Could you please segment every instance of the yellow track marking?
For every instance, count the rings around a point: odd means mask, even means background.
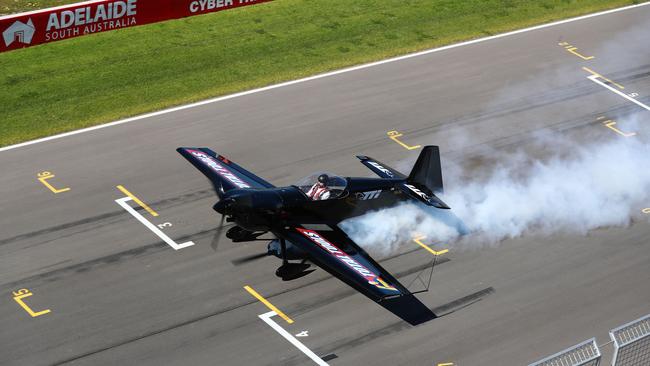
[[[45,180],[53,178],[56,176],[51,173],[47,171],[45,171],[38,174],[37,173],[38,180],[50,190],[54,193],[56,194],[68,191],[71,189],[67,188],[57,189],[50,184],[50,183]]]
[[[404,135],[395,130],[391,131],[390,130],[387,134],[389,137],[391,139],[402,146],[408,150],[412,150],[417,149],[421,147],[421,145],[410,146],[398,140],[397,138],[402,136]]]
[[[117,188],[129,197],[153,216],[156,217],[160,215],[152,209],[147,205],[135,196],[125,188],[121,185],[118,185]]]
[[[585,56],[577,52],[577,48],[575,47],[570,47],[572,48],[567,48],[567,51],[579,57],[584,60],[590,60],[596,58],[593,56]]]
[[[46,309],[38,312],[33,311],[22,299],[34,295],[28,289],[22,289],[12,293],[14,295],[13,299],[31,316],[36,317],[50,313],[51,311],[50,309]]]
[[[620,84],[617,83],[590,69],[586,67],[583,67],[583,71],[584,70],[616,86],[621,89],[625,89],[625,87]]]
[[[585,56],[581,54],[577,51],[578,49],[579,48],[573,46],[566,42],[560,42],[562,43],[558,43],[558,45],[562,46],[569,52],[582,59],[587,61],[595,58],[595,56]]]
[[[287,323],[292,324],[294,321],[263,297],[252,288],[247,285],[243,287],[247,291],[254,297],[265,305],[271,310],[273,311],[279,316],[284,319]]]
[[[610,120],[603,122],[606,127],[625,137],[631,137],[636,135],[636,132],[634,132],[626,133],[622,131],[615,127],[614,127],[617,123],[617,122]]]
[[[413,238],[413,241],[428,251],[432,254],[436,256],[442,255],[448,253],[449,251],[450,250],[446,249],[440,251],[436,251],[432,249],[428,246],[424,244],[421,240],[425,238],[425,236],[421,236]]]

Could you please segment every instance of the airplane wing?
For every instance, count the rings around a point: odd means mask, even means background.
[[[224,157],[207,148],[197,148],[181,147],[176,150],[205,175],[211,181],[214,186],[216,191],[220,193],[233,189],[260,188],[274,188],[272,184],[257,176]]]
[[[404,320],[413,325],[417,325],[432,319],[436,318],[435,314],[422,303],[387,271],[383,268],[355,243],[338,227],[323,224],[305,225],[298,227],[286,229],[278,234],[308,254],[312,262]]]
[[[392,179],[395,178],[406,179],[406,176],[400,172],[370,157],[358,155],[357,158],[367,167],[375,173],[382,178]]]

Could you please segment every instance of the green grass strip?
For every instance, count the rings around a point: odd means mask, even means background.
[[[636,3],[627,0],[295,0],[278,0],[270,3],[213,14],[88,36],[31,48],[0,54],[0,146],[81,128],[190,102],[280,82],[370,61],[584,14]]]
[[[33,0],[29,1],[25,0],[0,0],[0,14],[10,14],[14,13],[30,11],[51,7],[66,5],[71,3],[80,2],[73,0]]]

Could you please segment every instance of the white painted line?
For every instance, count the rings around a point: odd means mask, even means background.
[[[28,16],[43,12],[53,11],[68,8],[72,6],[82,6],[100,2],[104,0],[88,0],[90,1],[80,2],[76,3],[46,8],[34,10],[26,12],[10,14],[0,16],[0,20],[3,20],[16,17]]]
[[[129,197],[125,197],[114,201],[117,203],[138,220],[158,236],[166,243],[170,246],[175,250],[178,250],[192,246],[196,243],[190,241],[180,244],[178,244],[164,233],[157,227],[146,219],[136,211],[129,205],[126,203],[131,200],[133,200]]]
[[[599,80],[597,80],[598,76],[597,75],[593,75],[588,77],[587,78],[596,83],[604,87],[630,101],[647,110],[650,111],[650,107],[649,107],[643,103],[642,103],[626,94],[606,84]]]
[[[1,152],[48,141],[118,125],[161,115],[244,96],[315,80],[372,67],[408,59],[442,51],[479,43],[514,35],[546,28],[599,16],[606,15],[650,5],[650,1],[642,3],[568,19],[513,31],[436,48],[374,62],[359,65],[313,76],[281,83],[246,91],[193,103],[137,116],[100,125],[29,141],[0,148]]]
[[[273,311],[272,311],[257,316],[264,321],[286,339],[306,355],[311,359],[317,364],[321,366],[328,366],[328,364],[304,345],[270,318],[278,314]]]

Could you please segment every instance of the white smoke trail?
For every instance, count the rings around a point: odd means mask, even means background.
[[[551,235],[559,232],[582,234],[597,228],[629,225],[633,217],[650,200],[650,146],[639,138],[613,138],[608,142],[583,145],[554,137],[553,146],[572,147],[569,153],[564,148],[551,150],[551,156],[544,159],[535,158],[522,151],[512,154],[499,154],[497,165],[488,175],[474,176],[461,169],[452,169],[445,176],[446,194],[441,198],[452,207],[452,212],[463,220],[470,232],[463,240],[475,245],[493,244],[505,239],[531,234]],[[411,240],[415,233],[427,235],[429,241],[457,241],[463,233],[463,228],[449,216],[441,219],[441,210],[433,209],[424,210],[414,205],[404,205],[394,208],[375,212],[342,223],[342,227],[353,239],[366,248],[386,254],[394,251],[400,244]]]
[[[456,165],[443,155],[443,173],[446,194],[440,197],[452,208],[451,212],[412,205],[405,205],[372,213],[343,222],[341,226],[354,240],[367,249],[385,254],[395,251],[401,243],[410,242],[415,234],[427,235],[427,243],[440,242],[466,247],[492,245],[506,239],[530,235],[551,235],[559,233],[585,234],[597,228],[629,225],[644,207],[650,207],[650,139],[650,121],[638,119],[630,115],[614,116],[619,129],[638,132],[637,136],[625,138],[603,128],[591,130],[594,136],[584,136],[585,128],[566,138],[572,132],[537,134],[515,151],[494,150],[480,154],[478,161],[488,160],[486,164],[478,165],[468,161],[477,159],[474,153],[455,157]],[[485,146],[495,142],[492,131],[514,125],[517,129],[511,133],[525,134],[548,125],[549,113],[533,113],[517,112],[519,105],[537,105],[540,101],[553,102],[553,111],[549,117],[556,120],[594,113],[593,104],[563,103],[562,98],[572,99],[574,95],[569,88],[591,86],[580,79],[567,83],[575,73],[576,65],[570,64],[539,69],[525,78],[494,92],[492,100],[480,108],[489,115],[495,111],[515,111],[498,117],[489,125],[474,124],[438,131],[436,135],[453,148]],[[630,53],[630,45],[647,44],[650,21],[644,20],[614,34],[593,52],[601,60],[598,70],[617,79],[622,74],[628,77],[633,74],[644,75],[650,55],[650,47],[639,47]],[[525,114],[525,125],[513,120]],[[637,111],[636,116],[648,116],[646,111]],[[399,167],[404,171],[410,170],[411,164]]]
[[[393,208],[381,210],[342,222],[341,227],[355,242],[374,253],[386,255],[396,252],[400,245],[410,240],[415,236],[422,235],[439,240],[449,240],[459,237],[463,231],[461,227],[454,225],[453,220],[445,220],[433,210],[427,210],[415,204],[404,204]],[[446,209],[444,214],[449,213]]]

